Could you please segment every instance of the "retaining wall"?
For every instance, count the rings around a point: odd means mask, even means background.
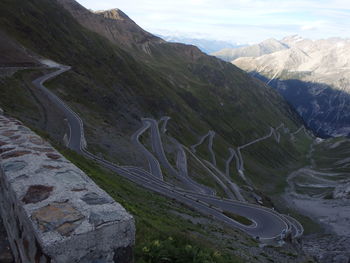
[[[0,211],[8,236],[11,248],[16,261],[25,263],[38,262],[70,263],[74,262],[91,263],[125,263],[132,262],[132,250],[135,239],[135,227],[133,217],[119,204],[114,201],[107,193],[102,190],[83,172],[67,160],[46,142],[18,121],[14,119],[3,116],[0,108]]]

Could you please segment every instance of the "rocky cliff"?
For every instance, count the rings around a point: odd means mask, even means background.
[[[104,11],[99,11],[94,13],[88,10],[75,1],[73,0],[58,0],[58,2],[64,6],[83,26],[97,33],[102,35],[114,43],[120,44],[125,47],[130,48],[141,48],[146,49],[149,44],[156,43],[163,43],[163,40],[147,32],[140,27],[119,9],[115,9]]]
[[[243,57],[235,59],[232,63],[249,72],[267,83],[277,89],[298,112],[312,129],[319,134],[325,136],[331,136],[348,135],[350,131],[349,121],[350,89],[350,41],[345,39],[330,39],[313,41],[295,36],[282,39],[281,43],[288,47],[287,49],[260,56]]]
[[[230,62],[240,57],[256,57],[276,52],[282,50],[288,49],[288,46],[286,44],[272,38],[264,41],[258,44],[237,48],[227,48],[211,54],[215,56],[226,61]]]

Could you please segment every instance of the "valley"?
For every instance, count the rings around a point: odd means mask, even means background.
[[[349,103],[348,65],[349,61],[348,50],[349,40],[337,38],[322,40],[312,40],[304,39],[298,36],[291,36],[280,40],[270,39],[262,42],[258,45],[229,50],[223,50],[213,54],[229,61],[247,71],[252,75],[279,91],[282,96],[289,102],[300,115],[309,129],[313,130],[316,135],[327,139],[316,138],[311,145],[307,156],[308,160],[304,167],[290,173],[287,179],[288,185],[281,201],[288,209],[297,211],[312,218],[321,225],[323,229],[322,233],[305,238],[304,248],[321,262],[332,262],[346,260],[349,256],[348,244],[350,235],[348,230],[350,213],[349,206],[349,182],[348,155],[347,146],[349,142],[347,138],[348,132],[347,108]],[[325,244],[335,243],[329,247]],[[322,240],[319,244],[315,239]]]
[[[64,66],[57,71],[39,78],[33,81],[34,86],[44,91],[49,97],[52,102],[56,104],[63,110],[68,122],[70,132],[68,138],[67,147],[92,159],[132,181],[145,187],[169,197],[173,198],[192,207],[201,212],[242,230],[259,239],[269,241],[278,238],[284,233],[291,232],[294,238],[302,234],[304,228],[298,229],[299,225],[295,225],[294,221],[280,215],[271,210],[253,206],[246,203],[237,203],[232,200],[222,200],[212,197],[215,193],[209,188],[202,188],[194,183],[185,185],[190,188],[188,192],[181,190],[170,184],[164,183],[162,172],[160,166],[162,165],[168,171],[172,171],[176,176],[180,176],[176,170],[171,166],[166,157],[160,137],[157,120],[149,119],[143,119],[144,126],[133,136],[133,140],[143,148],[144,154],[148,157],[150,169],[150,173],[137,167],[128,167],[118,166],[99,157],[95,156],[86,150],[86,141],[84,135],[83,123],[79,116],[66,105],[42,85],[45,81],[61,74],[71,68]],[[151,129],[152,145],[157,157],[156,159],[145,147],[144,149],[138,139],[147,129]],[[254,223],[248,226],[244,226],[240,223],[232,220],[220,211],[228,211],[232,213],[247,217]],[[272,129],[269,135],[250,143],[252,144],[272,136]],[[209,148],[214,156],[212,149],[212,141],[210,139]],[[243,163],[243,159],[240,153],[240,158]]]
[[[207,55],[195,46],[168,42],[144,30],[119,9],[92,12],[73,0],[33,0],[24,2],[19,0],[3,0],[0,4],[0,48],[6,56],[0,55],[0,108],[7,117],[17,119],[49,142],[64,156],[88,175],[104,190],[134,216],[136,225],[135,262],[231,262],[342,262],[350,257],[348,247],[350,234],[348,230],[350,209],[349,200],[348,140],[347,99],[347,41],[339,39],[318,42],[292,37],[281,40],[269,39],[259,44],[215,53],[219,58]],[[317,65],[325,65],[334,60],[334,72]],[[21,12],[15,11],[21,5]]]

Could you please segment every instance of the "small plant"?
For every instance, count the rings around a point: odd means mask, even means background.
[[[254,223],[251,220],[245,217],[232,213],[233,212],[224,211],[223,214],[232,219],[242,224],[247,225],[251,225]]]
[[[157,240],[150,241],[149,245],[145,246],[142,250],[143,254],[140,262],[155,263],[193,263],[214,263],[225,262],[223,257],[219,251],[204,250],[197,246],[189,243],[185,240],[175,239],[170,237],[166,239],[161,241],[157,239]]]

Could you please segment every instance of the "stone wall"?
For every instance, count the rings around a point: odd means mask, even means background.
[[[135,229],[133,217],[125,211],[125,209],[102,190],[85,174],[61,155],[46,142],[18,121],[0,114],[0,211],[8,236],[11,248],[16,262],[52,262],[63,263],[80,262],[85,263],[132,262],[132,248],[134,244]]]

